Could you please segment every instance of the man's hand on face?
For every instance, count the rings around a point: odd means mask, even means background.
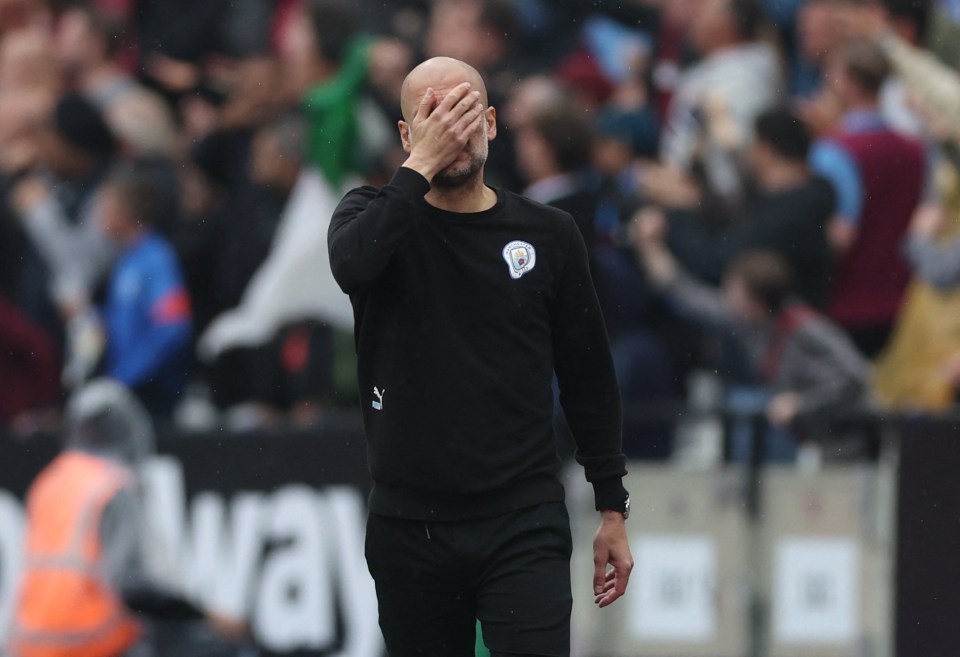
[[[437,174],[453,163],[474,134],[481,126],[483,119],[483,106],[480,102],[480,91],[471,91],[470,83],[462,83],[451,91],[438,103],[435,92],[432,88],[428,88],[409,126],[410,155],[403,166],[417,171],[429,181]]]

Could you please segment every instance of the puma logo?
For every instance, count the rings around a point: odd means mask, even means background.
[[[381,391],[375,385],[373,392],[377,399],[372,401],[372,406],[374,410],[382,410],[383,405],[382,400],[385,393],[385,388]]]

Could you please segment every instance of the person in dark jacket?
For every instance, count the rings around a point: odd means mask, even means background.
[[[569,655],[570,646],[570,535],[553,426],[552,379],[556,371],[562,404],[603,519],[594,541],[596,603],[604,607],[623,595],[633,563],[624,528],[630,502],[623,485],[620,399],[610,351],[582,237],[571,215],[483,183],[488,141],[496,136],[496,110],[488,105],[483,79],[475,69],[457,60],[439,56],[415,67],[403,85],[400,137],[409,158],[384,188],[363,187],[347,193],[331,219],[328,244],[333,274],[354,305],[359,380],[373,481],[365,556],[377,589],[381,627],[390,655],[471,655],[478,618],[492,655]]]
[[[636,250],[652,283],[682,315],[731,336],[741,347],[755,383],[769,389],[773,395],[766,407],[768,419],[775,425],[787,427],[820,422],[834,414],[866,407],[868,364],[842,330],[823,315],[796,298],[793,292],[792,273],[783,258],[770,251],[743,251],[727,267],[720,291],[696,280],[681,268],[664,243],[666,225],[662,213],[647,208],[633,219],[633,237]]]

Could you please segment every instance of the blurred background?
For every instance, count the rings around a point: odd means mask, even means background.
[[[352,310],[328,271],[326,231],[332,209],[350,186],[385,183],[405,158],[396,132],[401,82],[414,64],[437,54],[463,59],[483,74],[500,127],[487,164],[487,182],[571,212],[588,247],[625,403],[624,441],[635,508],[630,524],[637,563],[631,595],[605,616],[586,606],[574,609],[575,650],[579,655],[722,656],[955,656],[960,570],[948,558],[960,545],[956,524],[960,451],[953,443],[960,370],[960,2],[937,0],[0,0],[0,645],[15,612],[26,489],[72,429],[65,400],[96,378],[120,382],[149,413],[159,452],[138,464],[149,567],[254,652],[379,656],[375,609],[362,560],[363,497],[367,488],[354,367]],[[590,545],[591,503],[575,470],[568,485],[579,551]],[[365,583],[352,586],[338,579],[348,566]],[[573,556],[585,585],[589,554]],[[562,454],[572,453],[558,413]]]

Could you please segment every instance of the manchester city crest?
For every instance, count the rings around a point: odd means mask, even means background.
[[[529,243],[522,241],[512,241],[505,246],[503,250],[503,257],[508,266],[510,276],[514,279],[518,279],[526,273],[534,268],[536,259],[536,253],[534,247]]]

